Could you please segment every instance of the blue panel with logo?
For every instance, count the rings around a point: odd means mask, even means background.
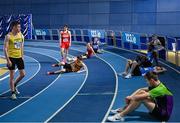
[[[104,30],[88,30],[89,37],[91,40],[92,38],[97,37],[100,38],[100,40],[101,42],[105,42],[105,40],[103,40],[103,39],[105,39],[105,31]],[[102,40],[101,40],[102,39]]]
[[[130,33],[126,32],[122,32],[122,40],[126,46],[126,43],[129,43],[135,45],[140,46],[140,35],[138,34]]]

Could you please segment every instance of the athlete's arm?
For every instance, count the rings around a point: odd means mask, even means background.
[[[59,42],[61,47],[62,41],[62,31],[60,31],[60,37]]]
[[[9,37],[10,39],[9,35],[6,35],[4,42],[4,51],[5,57],[7,61],[7,63],[10,67],[12,64],[10,60],[8,55],[9,43]]]
[[[92,51],[95,56],[96,56],[96,54],[94,50],[90,44],[90,43],[87,44],[88,46]]]
[[[72,43],[71,38],[71,33],[72,32],[68,31],[70,36],[70,47],[71,45],[71,41]]]
[[[22,34],[22,41],[23,39],[21,47],[21,54],[23,59],[24,57],[24,36]]]

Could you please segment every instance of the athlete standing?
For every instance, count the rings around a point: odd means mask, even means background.
[[[4,45],[4,51],[7,62],[7,66],[10,72],[10,86],[12,94],[11,98],[13,99],[17,99],[16,94],[19,94],[19,91],[17,89],[17,84],[22,80],[25,75],[23,55],[24,55],[24,37],[22,33],[21,32],[21,26],[19,21],[13,21],[11,24],[11,32],[8,33],[5,38]],[[19,71],[19,76],[15,79],[14,80],[15,69],[16,65]]]
[[[68,27],[66,24],[63,28],[63,31],[60,32],[61,37],[60,40],[60,44],[61,52],[62,60],[61,63],[62,61],[65,65],[68,55],[69,48],[71,45],[71,33],[68,29]]]

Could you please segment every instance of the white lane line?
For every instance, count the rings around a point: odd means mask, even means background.
[[[1,115],[0,114],[0,118],[8,114],[21,106],[30,101],[34,98],[41,94],[42,93],[46,90],[52,85],[56,82],[57,79],[60,79],[58,78],[62,75],[60,74],[59,73],[58,77],[50,84],[45,88],[35,95],[29,99],[17,106],[5,113]],[[54,58],[54,57],[44,54],[38,52],[40,54],[43,55],[50,57],[58,61],[59,60]],[[37,53],[37,52],[31,52],[33,51],[24,50],[28,52]]]
[[[41,66],[39,62],[35,59],[31,57],[27,56],[25,56],[31,58],[32,59],[38,63],[38,69],[35,74],[30,77],[30,78],[23,82],[22,82],[16,86],[18,87],[24,84],[30,80],[35,76],[37,75],[37,74],[40,70]],[[0,94],[1,95],[2,95],[10,91],[10,89]]]
[[[113,71],[115,75],[116,81],[116,85],[113,99],[112,100],[111,104],[103,119],[102,122],[104,123],[106,120],[109,114],[111,109],[112,109],[113,106],[117,95],[118,89],[118,80],[117,73],[111,64],[106,61],[100,57],[99,56],[95,56],[98,58],[103,61],[110,66]],[[82,50],[74,49],[76,48],[71,48],[71,49],[82,52]]]
[[[41,94],[42,93],[55,83],[57,79],[60,79],[58,78],[62,75],[59,75],[54,81],[45,88],[35,95],[24,102],[12,109],[0,116],[0,118],[8,114],[21,106],[30,101],[34,98]]]
[[[86,76],[83,82],[80,87],[72,97],[62,106],[60,107],[62,108],[60,108],[52,115],[43,123],[46,123],[48,122],[57,114],[67,105],[68,105],[79,92],[84,85],[87,79],[88,75],[88,69],[86,65],[84,64],[85,69],[87,72]]]
[[[88,70],[87,66],[83,63],[83,65],[87,73],[83,82],[80,87],[74,95],[62,106],[60,107],[62,108],[60,108],[52,115],[44,122],[47,122],[51,120],[51,118],[52,118],[60,111],[69,103],[73,100],[73,99],[79,92],[84,85],[87,79],[88,75]],[[51,50],[53,52],[57,53],[57,51]],[[33,97],[29,99],[29,100],[33,100],[31,99],[34,98],[34,95]],[[61,74],[56,78],[58,79],[61,75]],[[42,90],[43,91],[39,93],[41,93],[45,91],[46,89],[44,91]],[[59,62],[59,61],[57,58],[56,60]],[[51,84],[52,85],[56,80]],[[37,52],[40,54],[42,53]],[[50,57],[54,58],[51,56],[50,56]],[[39,95],[38,93],[37,97]],[[47,88],[48,89],[50,86]],[[30,52],[29,50],[28,52]],[[49,56],[48,54],[47,56]],[[70,56],[72,56],[71,54]],[[28,102],[28,100],[26,101]],[[35,96],[36,98],[36,95]]]
[[[4,76],[5,77],[0,78],[0,81],[2,81],[10,76],[8,72],[8,75]],[[1,58],[6,58],[2,55],[0,55]],[[17,68],[15,71],[16,74],[17,70]]]
[[[98,58],[102,60],[109,65],[114,72],[116,79],[116,85],[113,99],[110,106],[109,107],[108,111],[107,111],[105,116],[104,117],[102,121],[104,123],[106,120],[110,112],[110,111],[112,108],[114,104],[115,100],[117,96],[118,88],[118,80],[117,73],[111,64],[106,61],[98,56]]]

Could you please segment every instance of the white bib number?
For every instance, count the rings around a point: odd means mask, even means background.
[[[21,44],[23,43],[19,42],[14,42],[14,46],[16,49],[20,49],[21,48]]]

